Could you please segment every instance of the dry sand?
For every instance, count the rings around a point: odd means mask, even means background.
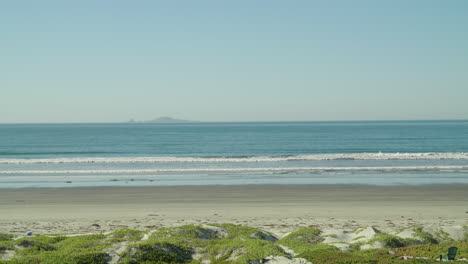
[[[31,230],[34,234],[51,233],[63,233],[70,234],[100,232],[106,232],[125,227],[142,229],[190,224],[217,223],[231,223],[259,227],[279,235],[300,227],[311,226],[338,229],[351,229],[363,226],[373,226],[383,230],[416,225],[446,227],[468,225],[468,185],[462,185],[385,187],[338,185],[269,185],[265,186],[188,186],[184,187],[98,188],[26,189],[0,189],[0,232],[20,234]]]

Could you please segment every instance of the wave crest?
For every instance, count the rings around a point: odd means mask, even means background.
[[[464,171],[468,170],[468,165],[430,165],[428,166],[381,166],[359,167],[294,167],[271,167],[249,168],[164,168],[142,169],[99,169],[59,170],[22,170],[0,171],[0,174],[96,174],[137,173],[154,173],[177,172],[181,173],[188,172],[196,173],[197,172],[225,172],[238,174],[244,172],[252,173],[255,172],[285,172],[289,173],[308,172],[314,172],[318,173],[344,171],[369,172],[369,171],[386,172],[420,171],[421,172],[430,170],[437,171],[451,170]]]
[[[266,156],[222,157],[224,156],[216,157],[86,157],[64,158],[23,159],[0,159],[0,164],[49,164],[72,163],[173,163],[193,163],[248,162],[277,162],[300,161],[348,160],[468,160],[468,153],[463,152],[441,153],[432,153],[349,153],[327,154],[313,154],[289,156]]]

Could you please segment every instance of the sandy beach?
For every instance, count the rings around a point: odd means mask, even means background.
[[[448,227],[466,225],[468,221],[468,186],[463,185],[383,187],[338,185],[278,185],[256,186],[204,186],[133,188],[71,188],[49,189],[0,189],[0,232],[13,233],[23,233],[29,230],[37,234],[56,233],[74,234],[81,233],[106,232],[126,227],[144,230],[149,228],[173,226],[188,224],[219,223],[231,223],[259,227],[280,235],[299,227],[314,226],[322,228],[352,229],[361,226],[373,226],[383,230],[415,225]]]

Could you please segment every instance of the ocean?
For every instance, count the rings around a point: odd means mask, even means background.
[[[448,120],[444,121],[360,121],[338,122],[257,122],[235,123],[177,123],[171,124],[151,123],[77,124],[0,124],[0,188],[12,188],[132,186],[218,185],[283,184],[356,184],[388,186],[401,185],[468,184],[468,120]]]

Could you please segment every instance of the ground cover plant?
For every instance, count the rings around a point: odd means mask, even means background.
[[[354,243],[346,250],[341,250],[333,245],[323,243],[326,237],[319,228],[302,228],[294,231],[279,239],[272,234],[258,228],[228,224],[214,224],[210,225],[190,225],[141,231],[124,228],[108,234],[80,235],[76,236],[46,235],[19,237],[9,234],[0,234],[0,264],[53,264],[57,263],[72,264],[94,264],[117,263],[129,264],[146,263],[169,263],[192,264],[204,263],[223,264],[259,264],[266,263],[275,256],[292,259],[301,259],[300,263],[310,262],[316,264],[328,263],[332,264],[357,263],[373,264],[378,263],[401,263],[400,256],[412,256],[416,258],[402,263],[438,263],[436,259],[452,246],[458,247],[457,260],[468,258],[468,242],[463,240],[455,241],[439,230],[434,235],[419,228],[414,228],[414,238],[403,238],[387,233],[377,233],[371,239]],[[379,242],[380,248],[360,249],[363,244],[374,244]]]

